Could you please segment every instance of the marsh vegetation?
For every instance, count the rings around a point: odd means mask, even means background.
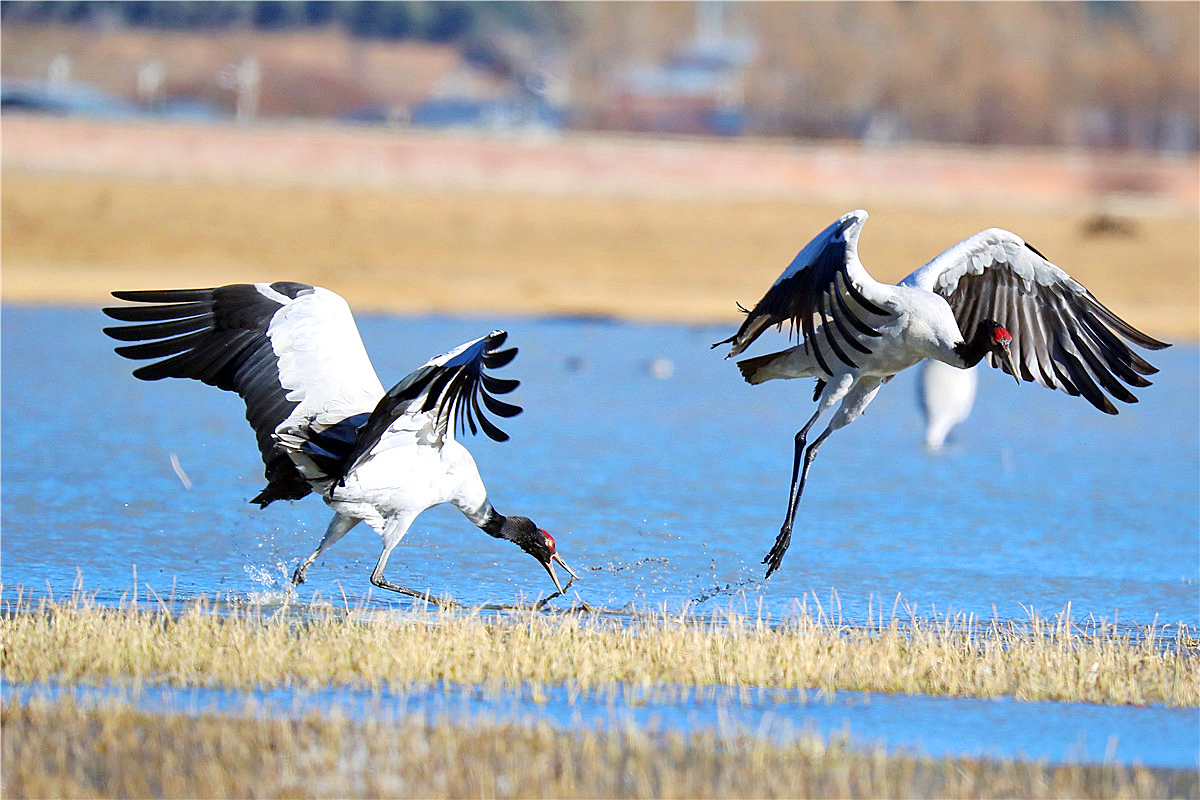
[[[334,684],[398,688],[444,682],[488,686],[568,685],[585,691],[611,685],[648,686],[793,688],[1124,704],[1200,705],[1197,638],[1188,628],[1172,628],[1169,642],[1157,627],[1119,630],[1099,625],[1085,633],[1064,614],[1052,620],[1033,616],[1026,622],[985,622],[962,616],[929,620],[882,613],[866,625],[841,624],[822,611],[806,609],[778,622],[729,612],[704,617],[670,614],[616,618],[580,612],[546,613],[519,610],[508,614],[317,607],[264,609],[234,604],[216,613],[210,601],[190,601],[173,613],[166,604],[126,603],[121,608],[102,607],[83,598],[35,604],[14,596],[0,625],[4,679],[11,682],[136,682],[243,688]]]
[[[338,715],[309,714],[300,719],[146,713],[124,704],[33,703],[3,705],[4,796],[321,797],[326,796],[455,797],[1071,797],[1195,796],[1198,786],[1195,771],[957,759],[942,760],[857,750],[840,741],[809,737],[785,745],[747,735],[706,732],[684,735],[631,728],[615,731],[562,731],[544,723],[446,722],[415,715],[390,721],[354,722]]]

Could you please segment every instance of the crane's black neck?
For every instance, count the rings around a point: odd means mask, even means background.
[[[491,536],[512,542],[531,554],[544,564],[553,555],[553,541],[541,531],[529,518],[517,515],[505,516],[489,507],[479,527]]]
[[[962,360],[964,369],[975,366],[990,350],[994,340],[995,332],[995,324],[985,320],[978,327],[970,338],[959,343],[954,346],[954,352]]]
[[[485,518],[478,525],[483,531],[496,538],[508,538],[505,534],[503,526],[508,519],[493,508],[489,508]]]

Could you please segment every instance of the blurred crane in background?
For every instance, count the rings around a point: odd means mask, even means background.
[[[975,367],[961,369],[934,359],[928,359],[921,364],[917,385],[918,403],[925,422],[925,447],[931,451],[940,451],[952,430],[968,418],[972,409],[977,390],[978,376]]]

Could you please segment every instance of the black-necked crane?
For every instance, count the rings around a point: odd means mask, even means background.
[[[293,585],[303,582],[309,565],[362,520],[382,536],[383,548],[369,579],[377,587],[418,597],[425,596],[387,580],[383,574],[389,556],[422,510],[450,502],[486,534],[515,543],[544,566],[559,593],[564,590],[554,570],[555,562],[576,577],[557,552],[553,537],[524,516],[504,516],[494,509],[471,453],[455,439],[455,432],[481,430],[496,442],[509,439],[483,412],[511,418],[522,410],[495,397],[515,390],[519,381],[498,378],[487,371],[510,363],[517,349],[500,349],[508,334],[498,330],[433,358],[385,392],[368,357],[347,302],[333,291],[296,282],[234,284],[208,289],[112,292],[116,298],[137,304],[102,309],[109,317],[133,324],[104,328],[110,338],[139,343],[115,348],[118,354],[131,359],[161,359],[132,372],[139,379],[191,378],[241,395],[265,465],[266,487],[250,501],[264,507],[278,499],[296,500],[315,490],[335,512],[317,548],[294,570]]]
[[[733,336],[713,346],[732,344],[727,358],[740,354],[768,327],[790,322],[802,340],[796,347],[737,362],[743,376],[751,385],[774,379],[816,377],[816,411],[795,436],[793,471],[786,517],[774,545],[763,560],[769,577],[778,568],[790,542],[795,515],[810,467],[825,439],[860,416],[884,383],[900,371],[928,358],[965,370],[984,359],[1016,378],[1083,397],[1106,414],[1118,413],[1108,396],[1129,404],[1138,400],[1124,384],[1140,388],[1151,384],[1143,377],[1158,371],[1125,343],[1153,350],[1169,346],[1138,331],[1105,307],[1082,285],[1015,234],[993,227],[961,241],[893,286],[872,279],[858,257],[858,241],[867,213],[858,209],[841,217],[805,246],[753,309]],[[837,409],[825,430],[806,448],[807,434],[820,417],[837,404]]]
[[[966,420],[970,414],[976,396],[978,379],[977,366],[964,369],[933,359],[927,359],[920,364],[917,385],[918,404],[925,422],[925,445],[927,450],[934,452],[940,450],[954,428]]]

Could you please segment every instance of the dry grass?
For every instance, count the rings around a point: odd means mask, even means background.
[[[581,612],[550,614],[526,611],[500,616],[455,612],[371,611],[320,608],[264,614],[252,608],[235,607],[216,614],[207,602],[192,602],[180,611],[103,608],[79,599],[38,605],[9,601],[9,612],[0,621],[0,673],[8,682],[87,682],[126,681],[235,688],[338,685],[403,687],[448,682],[478,686],[565,685],[584,692],[620,683],[634,686],[802,688],[1123,704],[1164,703],[1177,706],[1200,706],[1199,645],[1193,633],[1184,628],[1166,645],[1155,628],[1120,634],[1110,629],[1084,635],[1066,619],[981,624],[967,617],[929,621],[880,618],[868,626],[850,628],[806,611],[778,626],[730,612],[706,621],[680,615],[616,622]]]
[[[299,720],[146,713],[118,703],[86,707],[35,700],[26,706],[9,703],[1,709],[4,772],[0,787],[5,797],[161,796],[166,797],[775,797],[1142,797],[1197,796],[1196,771],[948,759],[938,760],[855,751],[841,742],[807,738],[782,746],[763,739],[706,733],[687,736],[638,730],[561,732],[544,723],[433,722],[421,717],[354,723],[342,717],[311,714]]]
[[[591,313],[641,319],[737,323],[734,301],[752,304],[809,238],[845,211],[861,204],[873,213],[862,242],[863,259],[879,279],[896,280],[958,240],[992,225],[1014,229],[1090,288],[1105,303],[1136,326],[1162,336],[1195,338],[1200,331],[1196,302],[1200,291],[1199,224],[1194,214],[1139,217],[1132,221],[1134,235],[1087,237],[1081,232],[1094,207],[997,209],[923,206],[863,191],[844,201],[776,197],[770,200],[737,199],[718,191],[691,197],[555,195],[206,180],[135,178],[120,175],[25,172],[5,166],[2,189],[5,300],[103,303],[111,289],[208,285],[255,280],[298,280],[336,288],[356,309],[493,314]]]

